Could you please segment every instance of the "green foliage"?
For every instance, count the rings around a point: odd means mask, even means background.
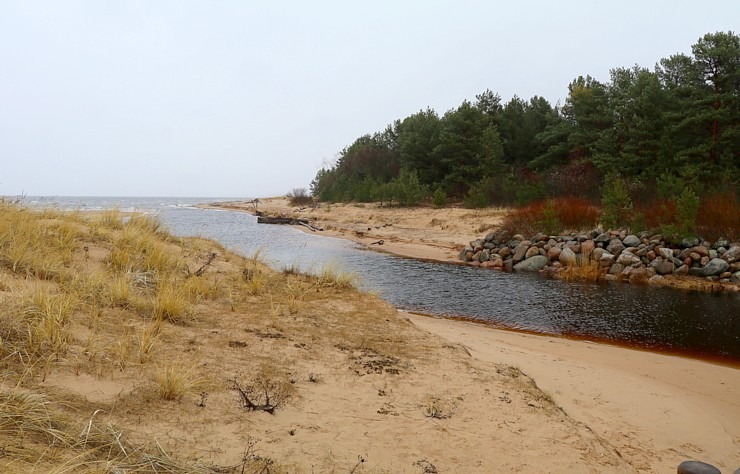
[[[438,187],[434,192],[432,198],[432,203],[436,208],[440,208],[444,207],[447,203],[447,195],[441,187]]]
[[[488,90],[440,116],[430,107],[388,125],[383,131],[361,136],[340,152],[337,163],[319,171],[311,185],[311,195],[325,201],[378,200],[400,203],[420,202],[430,189],[440,189],[447,197],[465,200],[467,206],[523,204],[535,200],[565,196],[598,199],[598,189],[604,175],[616,173],[633,185],[632,196],[640,205],[648,205],[648,201],[678,196],[689,186],[699,197],[706,191],[740,190],[740,162],[737,151],[740,135],[740,36],[731,31],[706,34],[691,47],[691,54],[678,54],[659,60],[653,71],[641,66],[613,68],[605,82],[585,74],[570,82],[565,103],[554,107],[540,96],[525,100],[515,96],[505,104],[499,95]],[[610,184],[602,189],[609,207],[604,219],[627,226],[620,203],[612,202],[618,191]],[[409,192],[403,186],[402,169],[417,177]]]
[[[464,206],[471,209],[478,208],[482,208],[487,206],[488,202],[484,188],[484,182],[479,182],[470,187],[470,188],[464,199]]]
[[[602,199],[602,211],[601,222],[604,227],[608,229],[615,229],[628,226],[630,221],[630,214],[632,210],[632,199],[628,188],[623,178],[619,176],[609,175],[605,178],[604,189]]]
[[[683,236],[693,235],[695,231],[696,222],[700,201],[699,197],[689,188],[685,188],[681,194],[676,199],[676,215],[679,233]]]
[[[633,233],[648,230],[648,227],[646,221],[645,215],[641,212],[636,212],[632,215],[630,227]]]
[[[549,235],[556,235],[561,229],[561,223],[559,217],[559,213],[553,200],[548,200],[542,212],[542,219],[536,223],[538,229],[542,232]]]
[[[390,193],[401,206],[412,206],[417,205],[429,195],[428,188],[420,183],[417,173],[402,168],[400,175],[390,183]]]

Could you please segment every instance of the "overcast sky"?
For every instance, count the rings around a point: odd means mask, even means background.
[[[652,68],[659,59],[678,52],[690,53],[690,46],[707,32],[738,30],[740,4],[737,0],[693,1],[434,1],[179,1],[64,1],[0,0],[0,195],[101,196],[217,196],[249,197],[281,195],[296,187],[307,187],[318,169],[359,136],[383,129],[389,123],[430,106],[441,114],[489,88],[504,98],[542,96],[554,104],[565,98],[569,81],[586,73],[606,82],[610,68],[637,64]]]

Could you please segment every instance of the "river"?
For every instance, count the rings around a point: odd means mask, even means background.
[[[208,198],[26,198],[31,204],[54,205],[66,208],[96,209],[115,206],[124,209],[156,211],[172,233],[182,236],[201,236],[217,240],[230,249],[247,256],[257,253],[275,268],[298,267],[307,272],[316,271],[328,263],[339,270],[358,274],[361,289],[379,292],[382,297],[400,309],[442,316],[477,320],[499,327],[598,341],[737,364],[740,360],[740,294],[718,295],[609,282],[599,283],[568,282],[546,278],[537,274],[506,273],[460,265],[427,262],[370,251],[352,242],[303,232],[288,226],[256,225],[256,217],[240,212],[194,208],[197,203],[216,201]]]

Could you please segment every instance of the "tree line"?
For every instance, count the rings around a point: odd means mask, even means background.
[[[731,31],[706,34],[691,47],[692,55],[676,54],[660,60],[652,70],[641,66],[613,68],[606,83],[589,76],[579,76],[568,85],[568,94],[563,105],[553,105],[539,95],[526,101],[516,96],[504,104],[498,94],[488,90],[441,115],[429,108],[389,124],[384,130],[361,136],[341,151],[335,164],[319,170],[311,184],[311,195],[323,201],[384,201],[392,204],[413,205],[430,198],[436,205],[463,200],[469,207],[518,204],[551,197],[573,196],[597,200],[605,186],[617,179],[625,182],[633,199],[672,198],[688,188],[698,195],[711,192],[737,191],[740,180],[740,36]]]

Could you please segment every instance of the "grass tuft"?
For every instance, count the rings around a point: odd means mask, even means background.
[[[170,401],[177,401],[182,399],[186,394],[197,391],[202,385],[204,381],[195,374],[195,368],[191,366],[187,366],[179,364],[166,365],[161,368],[155,376],[155,380],[157,385],[157,394],[160,399]]]

